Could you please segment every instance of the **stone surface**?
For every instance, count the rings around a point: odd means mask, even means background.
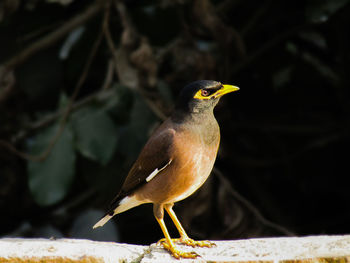
[[[130,245],[110,242],[100,242],[76,239],[60,239],[56,240],[44,239],[34,239],[7,238],[3,239],[0,239],[0,262],[51,262],[104,262],[108,263],[117,262],[134,262],[148,247]]]
[[[196,251],[201,257],[194,260],[189,259],[177,260],[171,257],[169,253],[160,247],[154,244],[147,246],[141,246],[124,244],[109,242],[98,242],[86,240],[70,239],[60,239],[56,240],[40,239],[8,239],[10,238],[0,239],[0,262],[83,262],[104,262],[108,263],[121,262],[140,262],[144,263],[155,262],[250,262],[271,262],[275,263],[279,262],[284,263],[299,262],[350,262],[350,235],[343,236],[314,236],[304,237],[270,238],[252,239],[229,241],[214,241],[218,246],[211,248],[195,248],[178,245],[178,248],[187,251]]]

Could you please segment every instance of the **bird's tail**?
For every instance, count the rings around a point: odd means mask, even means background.
[[[98,228],[96,227],[101,227],[110,220],[113,216],[114,215],[110,215],[108,214],[106,215],[96,223],[93,227],[93,229]]]
[[[127,196],[115,203],[114,208],[110,209],[106,215],[96,223],[93,227],[93,229],[103,226],[106,223],[115,215],[119,213],[121,213],[129,209],[144,203],[146,203],[146,201],[142,201],[138,200],[135,196]]]

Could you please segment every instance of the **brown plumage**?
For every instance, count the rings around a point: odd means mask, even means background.
[[[199,255],[193,252],[184,252],[177,250],[165,226],[163,219],[165,209],[169,214],[179,231],[181,237],[179,241],[185,244],[193,246],[212,246],[212,242],[204,241],[195,241],[189,238],[185,232],[172,209],[174,203],[184,199],[193,193],[205,182],[213,167],[216,157],[220,139],[220,132],[218,124],[212,111],[222,95],[239,89],[235,86],[225,85],[215,81],[195,81],[185,87],[181,93],[173,113],[151,136],[132,167],[119,193],[112,202],[108,212],[93,228],[102,226],[111,218],[117,214],[144,203],[154,203],[154,214],[166,238],[159,241],[175,257],[193,258]]]

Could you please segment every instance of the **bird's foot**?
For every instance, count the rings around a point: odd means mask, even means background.
[[[165,238],[163,238],[157,242],[157,245],[161,245],[167,250],[171,253],[171,255],[177,259],[184,258],[197,258],[199,255],[195,252],[187,252],[178,250],[173,244],[169,244]],[[178,239],[172,239],[172,241],[176,241],[180,239]]]
[[[210,241],[206,240],[200,241],[196,241],[188,237],[184,237],[180,238],[176,238],[170,239],[175,243],[180,243],[188,246],[197,247],[208,247],[208,248],[216,246],[216,244]],[[166,240],[164,237],[157,242],[157,245],[159,245],[167,241]]]
[[[186,245],[194,247],[206,247],[210,248],[211,247],[216,246],[215,243],[206,240],[200,241],[196,241],[188,237],[184,237],[177,240],[179,242]]]

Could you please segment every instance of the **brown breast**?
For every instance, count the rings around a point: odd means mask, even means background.
[[[184,199],[196,191],[207,179],[213,167],[216,157],[220,139],[219,129],[215,120],[214,127],[209,129],[210,135],[208,131],[199,126],[182,127],[178,130],[175,126],[176,134],[172,148],[172,154],[173,158],[171,164],[157,175],[140,189],[137,194],[138,199],[154,203],[172,203]]]

